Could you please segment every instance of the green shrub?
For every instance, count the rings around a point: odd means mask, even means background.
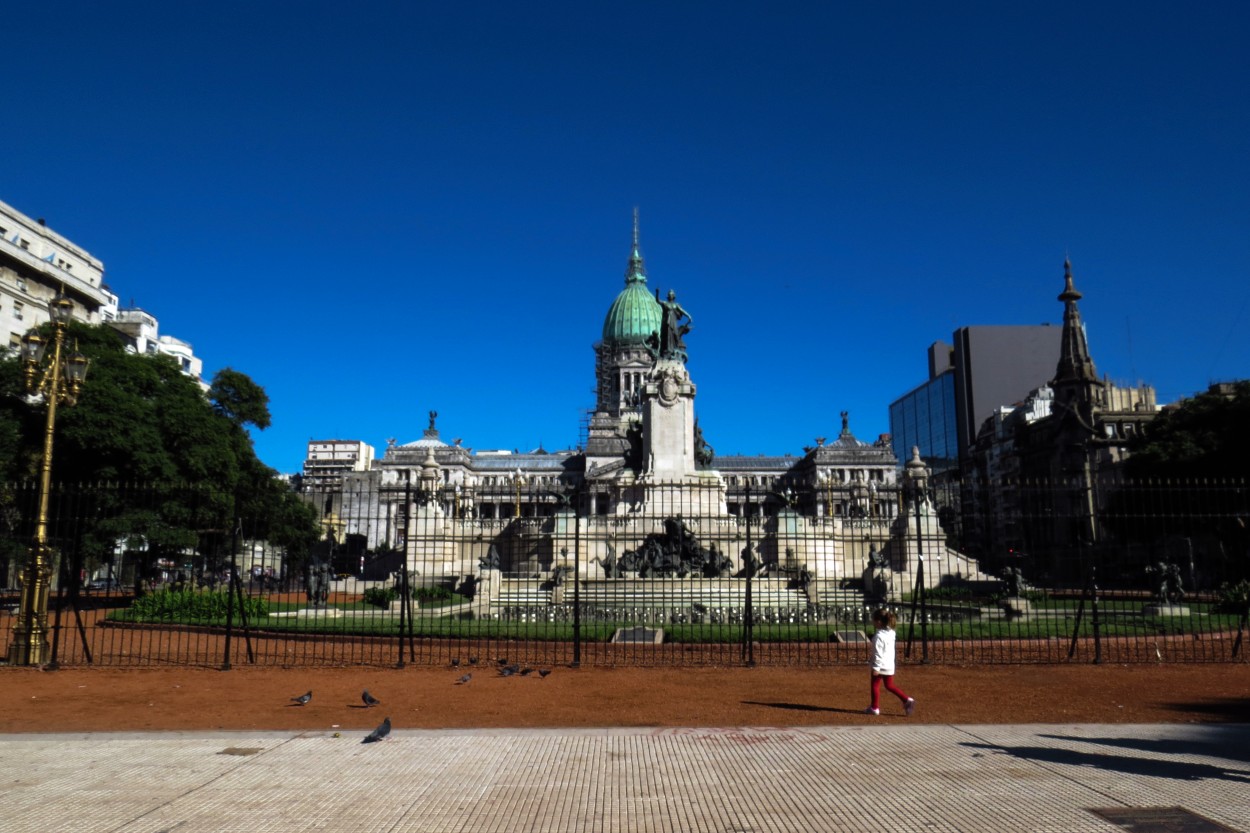
[[[227,591],[206,591],[163,588],[136,599],[130,609],[139,620],[193,620],[202,621],[225,620],[230,597]],[[251,620],[269,615],[268,604],[264,598],[244,596],[242,612]],[[233,607],[235,618],[240,616],[239,599],[235,597]]]
[[[392,586],[390,587],[372,587],[366,588],[362,595],[363,602],[372,606],[385,609],[389,607],[391,603],[398,599],[399,595],[398,590]]]
[[[1219,600],[1218,604],[1220,611],[1228,613],[1245,613],[1250,606],[1250,580],[1244,579],[1235,584],[1223,583],[1217,591]]]
[[[970,601],[977,596],[968,584],[951,584],[927,588],[925,592],[926,597],[930,600]]]
[[[427,603],[439,601],[450,601],[455,595],[449,588],[442,586],[433,586],[431,587],[420,587],[416,589],[415,596],[419,601]]]

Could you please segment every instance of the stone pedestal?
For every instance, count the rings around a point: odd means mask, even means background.
[[[660,359],[650,373],[643,389],[644,474],[654,482],[679,482],[696,471],[694,451],[694,415],[693,402],[696,390],[683,363],[672,359]]]
[[[1181,604],[1157,602],[1142,607],[1142,614],[1146,616],[1164,617],[1165,616],[1190,616],[1190,609],[1186,606]]]
[[[1031,603],[1027,598],[1016,596],[1002,598],[999,603],[1000,606],[1009,618],[1024,618],[1031,615]]]
[[[444,513],[436,501],[426,505],[415,505],[409,520],[407,534],[407,566],[414,574],[427,575],[437,575],[456,574],[460,572],[456,557],[456,552],[451,536],[453,522]]]
[[[326,607],[318,607],[314,608],[307,608],[291,611],[285,611],[275,612],[268,614],[271,618],[296,618],[319,619],[335,619],[340,618],[343,614],[339,609]]]
[[[477,577],[475,593],[469,607],[476,617],[490,613],[491,601],[498,595],[501,585],[501,571],[497,569],[483,569]]]
[[[893,571],[888,568],[878,568],[869,565],[862,573],[863,588],[864,592],[869,598],[885,600],[890,599],[893,575]]]

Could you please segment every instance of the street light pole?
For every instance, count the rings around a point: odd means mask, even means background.
[[[47,619],[51,569],[54,555],[47,543],[47,533],[55,423],[58,402],[74,405],[86,374],[88,359],[78,352],[63,357],[65,334],[73,312],[73,302],[59,293],[49,305],[53,335],[51,356],[45,363],[46,343],[34,329],[26,334],[23,345],[23,360],[26,391],[31,394],[42,393],[47,404],[35,532],[28,563],[21,580],[22,586],[18,615],[7,659],[10,665],[42,665],[49,652]]]
[[[909,495],[915,511],[917,558],[917,567],[913,584],[912,615],[907,648],[904,654],[910,657],[911,637],[914,633],[916,617],[916,606],[919,601],[922,651],[921,662],[928,662],[927,619],[927,600],[923,542],[924,532],[922,525],[922,508],[925,501],[930,471],[921,459],[918,447],[913,446],[911,460],[905,465],[905,493]]]
[[[515,492],[514,517],[519,518],[522,516],[521,507],[521,491],[523,486],[526,485],[526,481],[519,468],[515,472],[513,480]]]

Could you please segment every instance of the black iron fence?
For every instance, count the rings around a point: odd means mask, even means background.
[[[901,660],[941,662],[1242,661],[1250,595],[1250,489],[1244,483],[1009,483],[989,506],[939,490],[918,494],[887,485],[860,492],[864,500],[840,502],[820,490],[725,487],[718,481],[551,490],[518,479],[490,494],[452,485],[365,479],[331,490],[303,494],[319,520],[312,538],[287,535],[286,547],[257,537],[273,520],[224,516],[229,499],[193,488],[55,487],[50,499],[49,541],[55,552],[48,617],[49,657],[57,664],[344,665],[442,664],[520,674],[559,664],[831,664],[864,662],[872,610],[885,606],[897,614]],[[9,485],[0,493],[0,645],[7,645],[19,623],[18,579],[25,565],[38,502],[34,486]]]

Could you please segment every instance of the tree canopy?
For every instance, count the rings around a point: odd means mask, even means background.
[[[130,354],[113,329],[72,323],[67,337],[92,363],[75,407],[58,407],[52,479],[62,488],[76,489],[81,541],[89,556],[105,557],[120,539],[140,537],[151,557],[212,545],[219,550],[239,523],[248,538],[266,538],[298,555],[316,539],[315,513],[256,456],[245,425],[262,429],[271,424],[264,389],[244,374],[228,368],[216,374],[207,396],[197,381],[183,374],[170,356]],[[0,481],[31,481],[38,473],[46,411],[42,402],[29,403],[24,395],[20,360],[0,357]]]
[[[228,418],[237,425],[251,424],[262,430],[270,426],[270,415],[268,409],[268,397],[264,390],[246,375],[227,367],[215,374],[209,392],[209,398],[212,402],[215,412]]]
[[[1131,454],[1126,463],[1126,472],[1138,478],[1245,478],[1250,471],[1250,434],[1246,431],[1250,422],[1250,381],[1243,380],[1219,386],[1167,408],[1148,424],[1145,431],[1130,448]]]

